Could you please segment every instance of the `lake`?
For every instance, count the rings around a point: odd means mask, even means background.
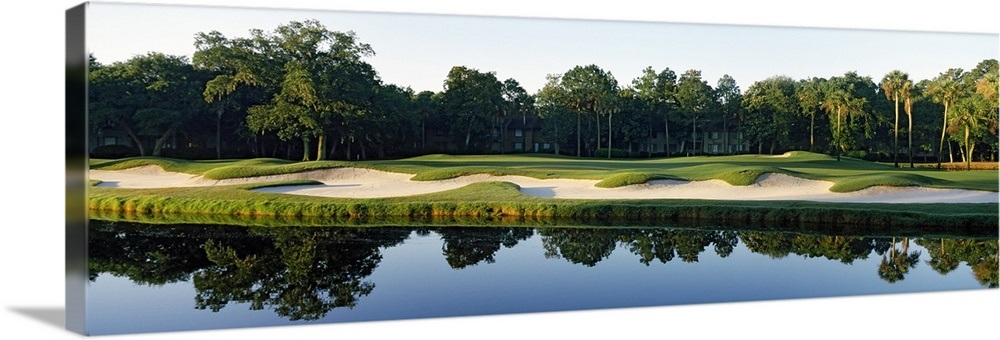
[[[651,306],[991,288],[998,287],[997,236],[858,235],[821,228],[793,232],[743,228],[700,226],[577,227],[541,226],[272,227],[111,222],[91,220],[89,228],[89,283],[87,289],[87,324],[91,335],[379,320]]]

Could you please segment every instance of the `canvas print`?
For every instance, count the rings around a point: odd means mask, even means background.
[[[67,229],[68,246],[85,249],[84,278],[66,299],[80,302],[82,310],[68,308],[74,331],[95,335],[673,305],[998,288],[998,35],[516,18],[95,3],[75,9],[84,19],[84,53],[76,56],[86,88],[78,123],[86,132],[85,225]]]

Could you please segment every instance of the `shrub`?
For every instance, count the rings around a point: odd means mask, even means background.
[[[195,160],[199,160],[216,159],[216,152],[215,148],[191,147],[185,147],[187,148],[171,149],[164,148],[162,151],[162,156],[164,157],[184,159]]]
[[[132,157],[139,156],[138,151],[131,147],[124,145],[106,145],[94,148],[90,153],[90,158],[113,159]]]
[[[624,158],[629,157],[629,153],[625,150],[619,149],[610,149],[612,159],[613,158]],[[598,149],[596,152],[596,157],[608,157],[608,149]]]

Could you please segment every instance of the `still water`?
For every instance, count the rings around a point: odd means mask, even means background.
[[[512,313],[893,293],[996,288],[998,284],[998,238],[887,236],[861,236],[726,229],[637,227],[622,228],[542,227],[252,227],[209,225],[167,225],[90,221],[90,280],[87,291],[87,315],[90,334],[110,334]]]

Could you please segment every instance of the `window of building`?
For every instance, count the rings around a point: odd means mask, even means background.
[[[720,152],[719,151],[719,145],[717,144],[711,144],[711,152],[716,153]]]
[[[515,142],[514,145],[514,149],[515,151],[519,151],[523,150],[523,143],[519,142]]]
[[[543,149],[550,149],[551,147],[550,143],[543,143]]]
[[[514,134],[515,137],[523,137],[523,130],[521,129],[515,129]]]
[[[712,132],[711,134],[711,138],[714,139],[719,139],[719,135],[718,132]]]
[[[104,137],[103,144],[104,145],[117,145],[117,138],[115,137]]]
[[[741,132],[737,132],[737,139],[741,140],[745,137],[743,137],[743,133]]]

